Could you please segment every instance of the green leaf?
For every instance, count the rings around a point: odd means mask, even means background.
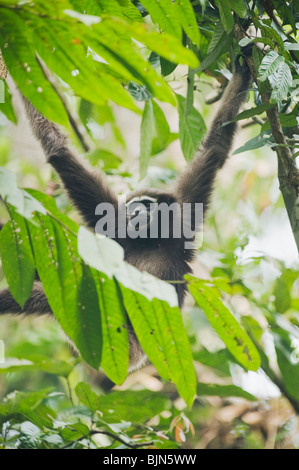
[[[233,120],[233,122],[235,122],[243,119],[247,119],[254,116],[259,115],[266,111],[272,107],[273,107],[273,104],[269,103],[264,103],[260,105],[246,110],[238,114]]]
[[[229,5],[230,3],[231,8],[239,17],[243,18],[246,16],[247,10],[243,0],[229,0]]]
[[[163,151],[169,144],[172,140],[172,137],[168,123],[162,110],[154,100],[152,103],[153,107],[153,111],[155,123],[155,133],[156,137],[152,140],[152,154],[154,154]]]
[[[182,320],[181,313],[178,307],[170,307],[167,303],[155,299],[150,302],[145,298],[140,295],[120,286],[123,297],[125,307],[135,332],[143,349],[151,361],[165,380],[172,380],[177,387],[178,391],[187,404],[190,408],[194,399],[196,383],[196,377],[192,361],[192,355],[189,343]]]
[[[217,25],[209,47],[208,52],[204,59],[201,63],[199,69],[199,73],[210,67],[221,55],[227,51],[231,44],[233,39],[233,33],[231,32],[228,34],[225,32],[220,22]]]
[[[169,54],[172,54],[171,48],[176,41],[175,48],[179,47],[179,50],[184,52],[193,63],[196,58],[191,52],[183,48],[177,40],[171,36],[165,37],[156,33],[156,35],[150,32],[146,33],[146,29],[141,25],[135,24],[134,28],[118,18],[105,18],[100,24],[94,25],[93,30],[96,34],[90,35],[89,40],[90,46],[102,57],[108,62],[110,67],[114,70],[130,80],[145,85],[152,95],[161,101],[165,101],[174,104],[174,98],[173,93],[170,87],[156,71],[150,66],[149,62],[142,58],[139,48],[132,43],[130,35],[128,38],[128,31],[139,40],[149,47],[163,48],[165,46]],[[149,41],[153,41],[153,44],[146,44],[146,37]],[[139,37],[138,32],[143,34],[143,38]]]
[[[293,43],[285,42],[284,45],[286,50],[290,50],[299,51],[299,43]]]
[[[75,222],[62,212],[58,209],[54,198],[37,190],[31,189],[26,189],[25,194],[29,195],[32,200],[36,202],[36,204],[40,203],[44,211],[43,214],[46,214],[46,210],[50,214],[54,216],[60,223],[72,232],[77,233],[79,226]]]
[[[239,45],[242,47],[244,47],[251,43],[261,43],[265,45],[269,46],[273,49],[275,48],[275,44],[271,39],[267,37],[263,37],[251,38],[245,37],[239,41]]]
[[[263,59],[260,65],[258,75],[259,80],[264,81],[271,75],[272,75],[276,72],[279,67],[281,63],[285,61],[284,57],[280,55],[275,51],[270,51]]]
[[[47,216],[37,215],[38,227],[31,224],[29,229],[35,258],[36,267],[51,308],[55,316],[68,336],[73,341],[88,364],[95,368],[99,366],[101,359],[102,346],[101,321],[96,287],[89,267],[83,264],[78,255],[76,248],[76,238]]]
[[[32,26],[36,49],[49,68],[70,85],[78,95],[87,100],[100,105],[108,99],[112,100],[116,103],[129,109],[135,110],[135,106],[130,96],[124,88],[119,80],[113,76],[106,64],[96,62],[93,58],[91,53],[85,54],[88,49],[87,34],[91,34],[89,28],[86,32],[86,36],[84,36],[85,25],[79,23],[76,27],[73,23],[72,27],[66,23],[51,19],[45,20],[41,19],[32,22]],[[55,51],[51,54],[48,52],[50,47]],[[93,87],[89,86],[92,80]],[[42,35],[39,33],[42,29]]]
[[[16,302],[23,308],[31,293],[35,275],[35,266],[25,220],[10,207],[9,211],[12,219],[6,224],[0,232],[0,254],[3,268],[9,287],[11,293]]]
[[[230,0],[215,0],[215,2],[219,9],[221,21],[224,28],[227,33],[231,32],[233,28],[234,23],[234,19],[231,10],[232,10],[232,6]]]
[[[92,165],[94,166],[99,165],[102,170],[106,172],[115,169],[119,168],[120,165],[122,161],[121,158],[116,155],[110,151],[103,149],[97,149],[87,156]]]
[[[18,372],[27,371],[25,372],[36,370],[45,372],[51,374],[58,375],[64,377],[68,377],[73,368],[72,365],[60,360],[50,359],[48,357],[33,355],[25,359],[18,360],[14,359],[8,359],[4,364],[0,364],[0,373],[7,373]]]
[[[218,351],[214,352],[210,352],[206,349],[202,349],[194,353],[194,359],[198,361],[202,364],[213,368],[217,370],[218,374],[226,376],[231,376],[230,369],[230,364],[232,357],[227,349],[222,349]]]
[[[77,396],[81,402],[93,412],[96,412],[98,409],[98,397],[96,393],[92,391],[92,390],[89,384],[82,382],[80,382],[80,383],[76,385],[75,391]]]
[[[163,58],[164,57],[160,57],[161,75],[162,73],[163,77],[170,75],[176,68],[178,64],[176,64]]]
[[[104,395],[98,397],[98,409],[103,415],[105,419],[117,423],[126,421],[143,424],[153,417],[158,415],[163,411],[169,409],[170,401],[168,397],[158,393],[140,389],[135,391],[130,390],[112,391],[111,393]],[[137,402],[139,406],[135,406]]]
[[[170,61],[179,64],[185,64],[193,68],[198,67],[198,60],[195,54],[189,49],[185,48],[177,36],[173,36],[167,33],[161,34],[151,30],[147,25],[134,23],[129,25],[119,19],[114,19],[112,25],[115,29],[117,27],[118,31],[123,33],[130,34],[135,39],[146,45],[149,49]]]
[[[273,79],[272,86],[271,100],[277,103],[281,101],[286,98],[289,91],[292,86],[292,76],[290,68],[285,62],[281,62],[277,70]]]
[[[96,284],[101,314],[102,326],[103,356],[101,366],[111,381],[118,385],[122,384],[127,376],[127,372],[129,363],[129,349],[127,325],[127,321],[125,311],[120,296],[118,288],[115,282],[102,274],[94,271],[94,277]]]
[[[177,7],[182,26],[186,34],[194,44],[198,45],[200,41],[200,35],[195,14],[192,6],[189,0],[175,0],[175,4]]]
[[[184,325],[181,310],[177,307],[171,307],[165,302],[155,299],[152,303],[157,316],[159,326],[163,335],[162,340],[166,358],[168,361],[171,371],[173,380],[177,387],[179,393],[186,402],[190,408],[193,402],[195,393],[197,380],[193,363],[193,358],[187,334]]]
[[[296,329],[295,332],[295,341],[293,335],[283,328],[276,326],[273,329],[275,349],[277,358],[277,362],[282,376],[283,383],[290,396],[296,400],[299,400],[299,392],[298,388],[299,374],[299,358],[297,345],[298,339],[298,334]]]
[[[253,138],[246,142],[246,144],[241,147],[240,147],[233,152],[233,155],[259,148],[264,146],[268,146],[272,147],[275,145],[273,141],[272,133],[268,130],[262,132],[257,136]]]
[[[3,83],[4,91],[4,102],[3,104],[0,100],[0,112],[2,112],[7,118],[8,119],[15,124],[17,124],[17,117],[16,117],[12,103],[11,95],[8,87],[6,82],[1,81],[0,79],[0,99],[1,97],[1,86]]]
[[[223,385],[207,383],[197,383],[197,395],[202,396],[217,396],[222,398],[231,397],[239,397],[244,398],[251,401],[257,401],[257,398],[251,394],[245,391],[241,388],[237,386],[233,385]]]
[[[63,440],[64,441],[69,442],[73,442],[82,438],[83,437],[87,437],[90,435],[90,431],[87,425],[79,422],[78,423],[70,424],[63,428],[64,429],[59,429],[59,433]]]
[[[123,302],[133,327],[135,333],[141,344],[144,351],[148,356],[164,379],[169,381],[171,378],[171,373],[169,367],[168,361],[162,348],[162,344],[163,332],[160,331],[160,325],[158,321],[156,312],[151,301],[149,301],[141,295],[126,288],[120,284],[120,288],[123,298]]]
[[[220,21],[216,24],[215,30],[213,34],[212,38],[208,46],[207,53],[208,55],[212,53],[227,36],[222,25]]]
[[[211,325],[215,330],[233,356],[247,369],[256,371],[260,366],[260,358],[257,350],[249,337],[239,324],[235,318],[230,312],[220,299],[220,291],[207,281],[200,280],[188,275],[186,278],[188,282],[188,288],[196,302],[203,310]]]
[[[178,100],[179,118],[179,133],[181,144],[182,150],[186,160],[189,161],[193,158],[206,131],[206,126],[204,120],[201,115],[193,105],[191,112],[187,116],[185,111],[186,107],[186,99],[180,95],[176,95]]]
[[[20,421],[20,416],[30,421],[40,428],[47,427],[51,429],[53,425],[53,421],[49,409],[44,406],[42,402],[48,395],[51,389],[42,390],[31,392],[15,392],[7,399],[3,405],[0,402],[0,417],[2,416],[6,421],[12,418],[16,420],[17,422]],[[0,418],[0,422],[4,420]]]
[[[283,277],[281,277],[276,280],[274,292],[275,298],[275,307],[277,312],[282,313],[283,313],[290,308],[291,304],[291,296],[290,292],[289,287],[286,281]]]
[[[143,114],[141,123],[140,138],[140,154],[139,158],[140,162],[140,179],[144,178],[146,175],[152,148],[152,144],[154,129],[154,123],[155,125],[153,110],[152,99],[145,102]]]
[[[180,40],[182,36],[182,32],[180,24],[180,19],[173,4],[172,0],[161,0],[158,2],[155,0],[141,0],[142,5],[146,8],[150,15],[153,23],[157,24],[160,29],[164,32],[168,33],[176,37]]]
[[[35,42],[32,31],[26,22],[22,20],[20,13],[8,9],[2,8],[1,12],[0,27],[0,45],[5,63],[16,84],[24,95],[43,115],[63,125],[67,125],[68,119],[66,112],[59,98],[48,81],[46,79],[36,60],[35,51]]]

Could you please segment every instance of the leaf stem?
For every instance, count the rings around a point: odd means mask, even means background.
[[[191,112],[193,106],[194,98],[194,85],[195,69],[194,69],[190,67],[188,68],[187,83],[186,103],[185,106],[185,116],[188,116]],[[187,38],[187,44],[188,48],[194,52],[196,52],[189,38]]]

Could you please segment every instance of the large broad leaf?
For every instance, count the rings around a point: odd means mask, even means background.
[[[178,138],[178,133],[170,133],[170,128],[164,114],[162,110],[155,101],[152,101],[155,123],[155,136],[152,142],[152,155],[154,155],[163,151],[164,151],[169,144]]]
[[[201,72],[208,68],[226,51],[227,51],[233,39],[233,33],[231,32],[228,34],[224,29],[220,21],[216,26],[215,31],[208,49],[208,53],[204,59],[201,63],[199,68],[199,72]]]
[[[129,25],[123,21],[114,19],[113,22],[113,28],[116,26],[119,31],[123,33],[130,33],[134,39],[135,39],[146,45],[149,49],[170,61],[188,65],[193,68],[198,67],[198,60],[195,54],[190,50],[184,47],[178,39],[178,37],[165,33],[161,34],[151,30],[146,24],[131,24]]]
[[[112,280],[96,271],[93,271],[97,289],[101,314],[102,325],[103,356],[101,366],[108,377],[116,384],[122,384],[127,375],[129,360],[129,349],[127,325],[127,321],[123,305],[120,297],[119,290],[114,280]]]
[[[73,6],[75,10],[85,15],[91,15],[100,16],[103,14],[109,15],[117,17],[118,16],[131,21],[142,21],[142,17],[140,13],[136,7],[132,4],[130,0],[122,0],[119,2],[116,0],[99,0],[101,1],[93,0],[70,0],[71,5]]]
[[[200,35],[195,14],[192,6],[190,0],[178,0],[174,3],[177,7],[182,26],[186,34],[194,44],[198,45],[200,40]]]
[[[32,355],[29,359],[23,358],[22,360],[14,359],[7,359],[4,364],[0,364],[0,373],[3,374],[15,372],[25,371],[25,372],[37,370],[46,372],[46,373],[58,375],[63,377],[67,377],[73,369],[73,365],[68,363],[64,361],[38,355]]]
[[[94,368],[98,368],[101,360],[102,347],[101,320],[97,292],[95,284],[90,268],[81,261],[77,253],[75,237],[55,221],[51,220],[48,216],[36,215],[40,228],[30,224],[30,233],[37,270],[52,311],[66,333],[75,344],[84,359]]]
[[[197,394],[200,396],[216,396],[224,398],[227,397],[241,397],[251,401],[256,401],[257,399],[256,397],[237,386],[233,385],[223,385],[207,383],[197,383]]]
[[[232,30],[234,23],[234,19],[232,14],[232,10],[239,16],[243,18],[246,14],[246,8],[242,0],[216,0],[216,3],[219,9],[221,20],[224,28],[228,33]]]
[[[32,289],[35,273],[35,266],[26,224],[24,218],[17,213],[10,206],[9,211],[12,219],[6,224],[0,232],[0,253],[3,269],[12,295],[18,304],[23,308],[30,295]]]
[[[87,54],[88,50],[87,34],[91,34],[90,28],[86,28],[84,24],[75,24],[49,19],[46,21],[43,19],[36,19],[32,21],[31,31],[34,38],[35,47],[39,54],[50,69],[71,86],[74,91],[80,96],[96,104],[101,104],[108,99],[110,99],[117,103],[130,109],[136,109],[130,96],[123,87],[119,79],[115,78],[111,73],[109,68],[106,64],[98,63],[92,59],[91,54]],[[93,87],[89,86],[92,79]]]
[[[135,332],[143,349],[151,361],[165,380],[171,380],[175,383],[180,394],[190,407],[193,403],[196,387],[196,377],[192,360],[192,355],[189,343],[182,320],[181,313],[178,307],[170,307],[167,303],[155,299],[150,302],[145,298],[121,286],[120,285],[126,309]]]
[[[155,0],[141,0],[142,5],[144,6],[151,16],[153,23],[157,24],[159,28],[163,31],[181,39],[182,35],[182,32],[180,23],[180,19],[177,14],[177,11],[173,4],[172,0],[162,0],[158,2]]]
[[[219,9],[222,24],[226,32],[231,32],[234,24],[234,20],[231,9],[232,9],[231,3],[230,0],[216,0],[216,3]]]
[[[48,81],[46,79],[36,60],[35,53],[35,46],[32,31],[16,12],[3,8],[2,7],[0,21],[0,45],[5,63],[15,82],[19,87],[22,92],[33,104],[39,111],[50,119],[60,123],[67,126],[68,120],[66,112],[59,98]]]
[[[247,119],[254,116],[259,115],[263,113],[269,109],[273,106],[271,103],[264,103],[260,105],[243,111],[236,116],[237,117],[233,119],[233,122],[238,121],[243,119]]]
[[[219,290],[212,285],[207,281],[200,280],[188,275],[186,277],[188,281],[188,289],[197,303],[202,309],[211,324],[233,356],[247,369],[256,371],[260,366],[260,358],[258,352],[250,338],[224,304],[221,302]]]
[[[198,110],[193,106],[190,113],[186,114],[186,99],[180,95],[176,95],[178,100],[179,118],[179,133],[182,150],[186,160],[189,161],[193,158],[206,131],[206,126],[204,121]]]
[[[96,411],[100,411],[104,418],[110,418],[109,421],[111,421],[111,417],[118,422],[129,421],[136,423],[142,423],[146,422],[151,418],[156,416],[164,410],[168,408],[169,404],[169,398],[163,395],[155,393],[151,393],[147,390],[138,390],[134,391],[130,390],[114,391],[108,394],[99,396],[95,394],[89,385],[85,383],[79,383],[75,390],[78,397],[82,403],[94,412]],[[138,402],[138,406],[136,406],[137,400]]]
[[[272,147],[275,146],[272,135],[270,131],[267,130],[262,132],[257,136],[253,138],[248,141],[241,147],[240,147],[233,152],[233,155],[247,151],[248,151],[259,148],[264,146],[268,146]]]
[[[176,385],[179,392],[189,406],[194,399],[196,379],[192,363],[192,357],[188,340],[181,317],[181,313],[177,305],[177,298],[174,288],[167,283],[159,280],[147,273],[143,273],[123,261],[123,249],[115,241],[102,237],[97,237],[81,226],[78,235],[78,241],[79,253],[88,264],[99,271],[100,275],[105,274],[103,288],[106,284],[107,280],[112,281],[114,277],[118,282],[122,295],[124,305],[134,329],[143,349],[164,379],[173,381]],[[107,308],[107,317],[103,319],[103,323],[112,324],[112,318],[107,318],[111,315]],[[121,329],[117,332],[122,334],[122,325],[118,322],[115,329]],[[110,308],[116,300],[114,296],[111,300]],[[103,291],[103,302],[106,300],[105,291]],[[103,336],[106,328],[103,324]],[[109,337],[106,342],[109,346]],[[115,291],[113,296],[118,295]]]
[[[276,71],[280,65],[281,63],[285,61],[284,57],[280,55],[275,51],[270,51],[263,59],[260,65],[258,75],[259,80],[264,81],[271,75],[273,75]]]
[[[293,79],[292,78],[292,74],[289,66],[285,62],[281,62],[271,82],[272,88],[271,99],[276,103],[281,101],[287,97],[289,91],[292,86]],[[269,79],[270,81],[270,76]]]

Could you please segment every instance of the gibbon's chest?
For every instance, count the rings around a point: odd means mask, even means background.
[[[163,280],[174,280],[181,279],[186,272],[189,271],[189,267],[183,259],[182,253],[178,253],[179,250],[177,246],[170,250],[162,244],[158,244],[153,246],[141,245],[137,246],[134,243],[133,247],[129,245],[125,247],[125,260],[141,271],[145,271]]]

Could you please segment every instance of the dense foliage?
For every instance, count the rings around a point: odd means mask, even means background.
[[[139,447],[174,448],[182,446],[188,434],[187,447],[209,445],[199,427],[215,429],[211,409],[217,410],[205,397],[239,398],[251,409],[260,409],[259,395],[255,389],[250,394],[238,377],[266,377],[274,397],[283,396],[286,412],[281,414],[273,444],[287,434],[299,409],[298,318],[299,296],[297,252],[294,246],[292,263],[280,254],[250,252],[253,238],[258,239],[270,219],[288,224],[283,201],[294,233],[285,233],[281,244],[299,243],[299,222],[296,207],[299,182],[295,162],[298,145],[299,1],[159,0],[28,1],[0,0],[0,47],[10,78],[1,82],[0,193],[3,203],[3,215],[9,220],[0,233],[0,253],[4,275],[0,286],[7,285],[16,301],[23,307],[30,295],[36,269],[58,323],[80,353],[75,358],[57,332],[56,325],[40,320],[23,320],[29,327],[25,331],[10,319],[1,320],[0,338],[5,344],[5,360],[0,368],[6,379],[0,385],[4,395],[0,409],[0,445],[7,447],[59,448],[66,447]],[[114,241],[97,237],[78,223],[57,187],[51,196],[46,194],[45,181],[33,166],[22,166],[5,134],[9,122],[18,123],[12,99],[13,81],[21,91],[45,116],[67,128],[75,145],[86,152],[90,163],[131,187],[144,178],[154,185],[170,184],[178,169],[168,156],[174,142],[179,141],[184,159],[191,160],[206,130],[209,107],[196,92],[221,86],[210,102],[217,100],[231,74],[235,57],[249,42],[255,45],[249,65],[255,80],[250,101],[236,120],[252,125],[247,140],[234,153],[240,160],[248,149],[254,154],[250,162],[226,175],[230,183],[219,185],[197,260],[205,269],[187,278],[190,295],[185,316],[181,315],[173,286],[135,269],[123,260],[123,251]],[[104,394],[93,375],[100,367],[111,381],[121,386],[128,373],[128,341],[124,308],[128,314],[142,346],[154,367],[149,388],[141,379],[139,386]],[[133,131],[138,147],[139,171],[137,176],[130,170],[125,137],[116,117],[121,108],[137,117],[140,127]],[[265,446],[263,432],[253,431],[244,419],[235,429],[236,442],[216,441],[215,446]],[[166,114],[169,108],[177,114],[178,128],[173,131]],[[35,177],[34,189],[21,189],[28,173]],[[268,147],[277,152],[281,195],[278,190],[274,152],[264,152]],[[102,138],[104,126],[109,127],[110,140]],[[83,371],[84,362],[94,370],[87,375]],[[291,445],[298,446],[298,435],[295,431]],[[258,158],[265,163],[265,173],[258,165]],[[268,241],[277,235],[267,233]],[[205,252],[211,257],[206,265]]]

